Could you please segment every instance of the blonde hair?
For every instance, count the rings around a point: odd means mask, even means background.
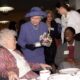
[[[51,10],[46,10],[47,13],[52,13],[53,15],[53,11]]]
[[[5,39],[11,38],[13,35],[13,37],[17,36],[17,33],[13,30],[12,30],[5,28],[6,29],[2,29],[0,32],[0,45],[4,46],[6,42],[5,43]]]

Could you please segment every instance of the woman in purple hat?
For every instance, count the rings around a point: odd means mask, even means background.
[[[30,21],[22,25],[21,28],[18,40],[18,44],[20,45],[25,57],[29,62],[38,63],[45,63],[44,50],[44,49],[40,42],[41,42],[40,39],[40,37],[44,34],[48,32],[48,29],[46,28],[48,28],[46,24],[42,22],[41,21],[42,18],[46,17],[47,14],[44,12],[38,7],[33,7],[30,12],[26,14],[26,17],[30,17]]]

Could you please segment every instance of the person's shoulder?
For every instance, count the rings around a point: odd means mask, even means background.
[[[80,15],[77,11],[73,10],[72,10],[68,13],[71,15]]]
[[[22,23],[21,28],[23,30],[27,30],[25,29],[29,28],[31,23],[29,22],[27,22],[23,24]]]
[[[55,22],[61,24],[61,19],[59,18],[55,18]]]
[[[66,47],[67,45],[66,41],[65,43],[62,43],[58,48],[58,49],[62,49]]]
[[[22,28],[23,27],[30,25],[30,22],[25,22],[27,23],[22,24]]]
[[[75,43],[80,46],[80,41],[75,40]]]
[[[0,55],[8,55],[5,53],[8,53],[8,50],[2,46],[0,46]]]
[[[46,23],[42,22],[40,22],[40,26],[42,26],[42,28],[46,28],[47,30],[48,26]]]
[[[48,25],[44,22],[40,22],[41,25]]]
[[[72,13],[79,13],[77,11],[73,10],[69,11]]]

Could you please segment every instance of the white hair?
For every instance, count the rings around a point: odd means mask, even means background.
[[[5,28],[6,29],[2,29],[0,32],[0,45],[4,46],[6,42],[5,43],[5,39],[8,39],[10,36],[10,39],[13,35],[13,37],[17,36],[17,33],[13,30],[12,30]]]

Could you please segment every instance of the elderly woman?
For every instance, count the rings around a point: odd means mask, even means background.
[[[45,63],[44,50],[44,49],[41,43],[39,42],[41,42],[40,37],[41,36],[45,33],[49,32],[48,31],[48,28],[46,24],[42,22],[41,21],[42,18],[46,16],[46,13],[42,11],[39,7],[34,7],[32,8],[31,8],[30,12],[26,14],[27,15],[25,16],[30,18],[30,20],[31,21],[27,22],[21,26],[20,35],[19,33],[18,43],[21,47],[21,49],[23,52],[26,59],[30,62],[31,62],[38,63],[36,62],[41,63]]]
[[[7,29],[4,29],[0,31],[0,46],[1,44],[0,49],[0,76],[4,77],[8,77],[9,79],[10,80],[16,80],[14,79],[18,80],[23,79],[28,79],[35,78],[38,76],[33,72],[32,72],[30,67],[28,63],[20,52],[16,50],[16,38],[15,40],[16,32],[15,31]],[[37,64],[33,65],[31,62],[31,67],[36,68],[40,68],[41,65],[43,68],[45,67],[48,67],[48,65],[42,64]]]

